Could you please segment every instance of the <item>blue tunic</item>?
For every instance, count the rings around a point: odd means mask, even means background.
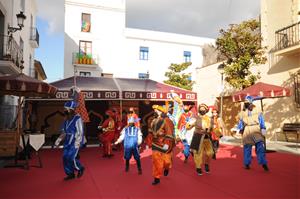
[[[63,125],[63,130],[65,134],[64,146],[63,159],[64,169],[66,174],[69,175],[73,174],[75,170],[81,170],[83,167],[80,162],[76,157],[78,156],[79,149],[78,145],[79,147],[83,142],[83,124],[80,116],[79,115],[75,115],[71,120],[66,120]]]

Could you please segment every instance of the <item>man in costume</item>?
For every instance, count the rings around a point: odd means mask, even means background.
[[[112,152],[112,148],[111,144],[112,144],[114,138],[115,128],[115,122],[113,118],[114,114],[111,110],[107,110],[105,113],[108,118],[103,122],[102,126],[97,127],[100,129],[102,129],[102,132],[99,136],[100,141],[103,143],[103,157],[111,157],[113,156]]]
[[[125,127],[121,132],[121,134],[117,141],[114,144],[116,145],[120,143],[124,140],[124,158],[126,162],[125,171],[128,172],[129,170],[129,162],[133,154],[135,160],[136,160],[138,170],[138,174],[141,175],[142,173],[141,163],[140,158],[138,146],[142,143],[142,134],[140,128],[136,127],[135,124],[136,120],[132,117],[128,119],[128,126]]]
[[[196,171],[198,175],[202,175],[202,166],[204,162],[205,168],[205,172],[208,173],[210,172],[209,164],[212,157],[214,153],[210,136],[211,128],[211,126],[210,117],[205,114],[209,111],[208,106],[204,104],[200,104],[198,108],[198,113],[199,113],[195,120],[194,124],[189,124],[188,128],[195,127],[194,135],[193,136],[190,147],[193,151],[194,156],[194,160],[196,167]]]
[[[242,132],[242,137],[244,152],[244,163],[245,169],[250,169],[250,167],[252,156],[252,146],[255,145],[258,163],[262,166],[265,171],[269,170],[266,159],[265,154],[265,149],[264,136],[266,133],[266,128],[264,119],[263,114],[253,109],[255,108],[254,103],[253,105],[254,97],[250,96],[246,96],[244,104],[244,110],[240,113],[238,127],[237,126],[238,132]]]
[[[184,162],[187,163],[188,158],[190,154],[190,147],[186,137],[187,132],[186,125],[188,121],[192,118],[193,114],[190,110],[190,106],[188,105],[184,105],[184,113],[181,114],[178,122],[178,126],[177,126],[180,133],[179,134],[183,144],[184,148],[183,152],[185,157],[185,158]]]
[[[83,122],[80,116],[80,115],[75,113],[75,109],[77,106],[76,102],[72,101],[69,101],[64,104],[65,111],[64,111],[66,118],[65,122],[63,123],[63,127],[62,132],[58,139],[56,140],[55,145],[58,146],[60,142],[64,139],[64,140],[63,162],[64,170],[67,176],[63,179],[65,180],[75,179],[75,171],[78,171],[77,177],[79,178],[83,175],[84,171],[84,168],[76,157],[78,156],[79,150],[81,146],[83,143]]]
[[[160,183],[160,178],[162,175],[167,176],[171,167],[172,161],[172,150],[175,145],[174,135],[173,137],[174,126],[173,122],[167,117],[167,108],[157,105],[153,105],[152,107],[157,115],[157,116],[152,122],[151,126],[153,135],[152,146],[153,176],[155,180],[151,184],[156,185]]]
[[[219,146],[219,142],[220,138],[224,135],[225,127],[223,120],[219,117],[218,112],[218,111],[215,106],[212,106],[211,108],[212,116],[211,120],[212,126],[212,130],[211,134],[212,142],[214,150],[214,157],[212,158],[216,159],[216,154],[218,150]]]

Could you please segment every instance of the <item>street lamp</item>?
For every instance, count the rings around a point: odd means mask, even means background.
[[[220,116],[223,120],[223,92],[224,88],[223,81],[223,76],[224,72],[225,64],[223,64],[223,63],[219,65],[217,69],[218,71],[221,75],[221,84],[222,90],[220,95],[221,95],[220,110]]]
[[[19,27],[18,28],[14,27],[8,26],[8,33],[11,34],[19,30],[23,30],[22,29],[24,26],[24,21],[26,18],[26,17],[21,10],[20,13],[16,15],[17,19],[17,23]]]

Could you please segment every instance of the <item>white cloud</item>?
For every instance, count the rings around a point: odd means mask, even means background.
[[[48,32],[49,34],[56,33],[60,32],[59,33],[64,31],[64,0],[37,0],[38,13],[38,17],[48,22]]]
[[[228,24],[234,23],[238,23],[246,19],[258,17],[260,10],[260,0],[141,0],[127,0],[127,17],[126,21],[128,27],[141,28],[186,34],[198,36],[212,37],[214,38],[218,36],[218,32],[220,28],[227,28]]]
[[[234,23],[238,23],[246,19],[258,17],[260,10],[260,0],[126,0],[126,7],[127,11],[126,16],[126,21],[127,27],[137,28],[179,33],[207,37],[217,37],[220,28],[227,28],[228,24]],[[38,16],[47,21],[49,26],[49,32],[51,33],[64,31],[64,0],[37,0],[38,8]]]

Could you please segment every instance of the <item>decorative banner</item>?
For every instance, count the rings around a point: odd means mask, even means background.
[[[93,100],[98,100],[96,99],[103,100],[116,100],[120,99],[127,100],[170,100],[171,98],[171,92],[144,92],[124,91],[122,92],[122,96],[119,96],[119,92],[117,91],[82,91],[84,94],[86,100],[92,99]],[[197,101],[197,94],[195,93],[178,93],[178,94],[182,100],[193,101]],[[69,91],[58,91],[55,98],[58,99],[69,99],[71,95]]]

